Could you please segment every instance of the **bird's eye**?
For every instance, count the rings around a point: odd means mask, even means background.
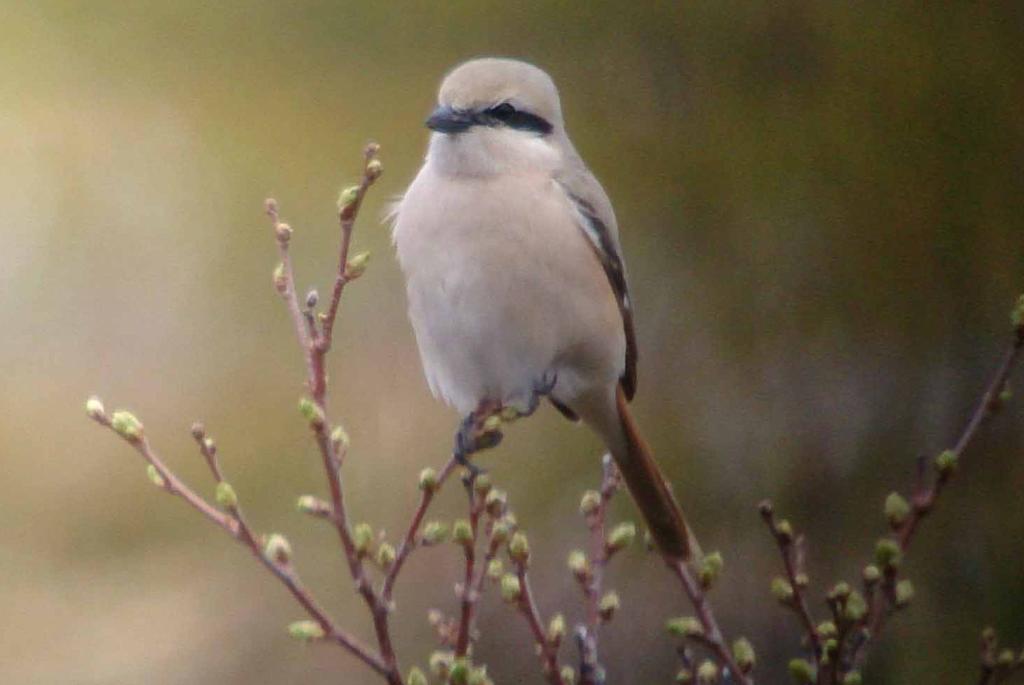
[[[517,111],[515,107],[509,103],[505,102],[492,107],[488,111],[489,114],[499,120],[506,121],[516,115]]]

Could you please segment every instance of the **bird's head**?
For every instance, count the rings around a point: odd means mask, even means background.
[[[564,136],[562,115],[558,92],[552,80],[543,70],[524,62],[509,59],[483,58],[461,64],[447,75],[440,88],[437,107],[425,123],[433,132],[429,157],[448,173],[479,176],[497,173],[526,172],[552,168],[559,163],[561,142]]]

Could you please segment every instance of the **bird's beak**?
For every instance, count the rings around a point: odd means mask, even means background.
[[[447,106],[438,106],[426,120],[425,125],[432,130],[440,133],[453,134],[464,132],[476,123],[472,112],[454,109]]]

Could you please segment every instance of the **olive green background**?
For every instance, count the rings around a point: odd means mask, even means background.
[[[375,252],[368,274],[346,293],[332,366],[333,415],[349,428],[354,448],[344,476],[354,516],[396,534],[412,510],[418,469],[444,462],[457,417],[431,399],[422,379],[383,213],[387,201],[412,180],[428,136],[422,125],[442,74],[461,59],[492,54],[523,57],[549,70],[560,86],[570,133],[615,202],[632,279],[641,354],[637,413],[707,548],[723,550],[727,570],[712,598],[730,635],[748,634],[758,648],[760,683],[783,682],[785,661],[799,652],[795,621],[767,593],[778,559],[755,511],[766,495],[807,534],[816,613],[828,582],[855,578],[885,526],[880,505],[888,491],[909,484],[916,455],[936,453],[956,436],[1009,334],[1008,311],[1024,284],[1024,21],[1017,3],[821,3],[787,2],[504,2],[393,3],[7,2],[0,8],[0,327],[0,579],[0,680],[21,683],[372,683],[376,679],[337,649],[297,646],[283,629],[301,615],[281,587],[217,530],[148,485],[138,456],[84,418],[83,402],[92,392],[139,415],[158,450],[198,489],[211,490],[187,427],[201,416],[221,445],[223,464],[256,525],[289,535],[302,573],[343,624],[370,634],[330,531],[293,512],[294,496],[323,490],[315,451],[295,407],[304,373],[285,312],[270,285],[276,248],[261,209],[264,196],[275,195],[292,226],[300,287],[329,283],[336,235],[333,198],[358,175],[358,152],[368,138],[380,141],[386,171],[358,226],[355,247]],[[872,657],[867,680],[878,684],[973,682],[980,627],[993,623],[1013,645],[1024,641],[1023,409],[1012,405],[979,439],[905,564],[918,589],[913,608],[892,623]],[[482,460],[510,496],[534,548],[536,590],[544,610],[579,616],[578,594],[563,564],[568,550],[585,542],[577,496],[598,479],[599,444],[546,408]],[[612,683],[669,683],[676,664],[662,621],[689,609],[664,567],[636,548],[615,563],[608,579],[624,606],[601,640]],[[396,635],[404,667],[423,662],[433,647],[426,608],[452,609],[459,553],[448,547],[415,555],[398,588]],[[525,625],[492,595],[483,602],[479,653],[499,683],[539,682]],[[459,516],[465,495],[452,487],[433,514]],[[636,517],[624,497],[616,516]]]

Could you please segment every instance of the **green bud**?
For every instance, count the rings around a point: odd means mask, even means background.
[[[690,685],[693,681],[693,676],[691,671],[686,669],[682,669],[677,672],[674,679],[674,682],[679,685]]]
[[[849,671],[843,678],[842,685],[862,685],[863,682],[862,677],[859,671]]]
[[[272,275],[272,278],[275,289],[280,293],[284,293],[287,289],[287,281],[284,263],[279,263],[275,268]]]
[[[955,472],[958,462],[958,456],[956,452],[952,450],[945,450],[936,457],[935,466],[940,475],[948,476]]]
[[[299,512],[315,516],[328,516],[331,512],[331,508],[328,503],[312,495],[307,494],[299,497],[296,502],[296,508]]]
[[[831,621],[824,621],[817,626],[817,631],[822,638],[826,638],[835,637],[838,632],[835,623]]]
[[[334,451],[339,454],[348,449],[350,442],[350,438],[345,429],[341,425],[335,426],[330,435],[330,438]]]
[[[420,472],[418,484],[419,489],[425,492],[435,492],[438,486],[438,476],[435,469],[427,467]]]
[[[600,599],[598,609],[602,620],[606,622],[610,620],[620,607],[620,599],[618,595],[615,591],[609,591]]]
[[[289,224],[280,222],[275,225],[275,234],[278,241],[282,243],[287,243],[291,238],[293,231]]]
[[[835,584],[828,593],[828,598],[831,600],[845,600],[850,594],[852,589],[848,583],[842,581]]]
[[[876,544],[875,555],[877,564],[881,567],[886,569],[899,567],[902,555],[898,543],[890,538],[882,538]]]
[[[595,513],[600,507],[602,500],[601,494],[597,491],[593,490],[588,490],[582,496],[579,508],[581,513],[586,516]]]
[[[87,415],[94,420],[102,420],[105,416],[105,409],[101,400],[96,396],[92,396],[87,399],[86,404],[85,404]]]
[[[500,489],[494,488],[485,496],[485,507],[487,511],[491,516],[496,518],[503,515],[507,506],[507,494]]]
[[[1000,650],[996,659],[998,665],[1004,667],[1012,666],[1016,660],[1014,652],[1011,649],[1005,648]]]
[[[382,173],[383,169],[381,161],[377,158],[372,159],[366,164],[365,171],[366,176],[372,180],[376,180]]]
[[[458,519],[453,523],[452,530],[452,541],[456,544],[468,547],[473,544],[474,538],[472,527],[469,521],[464,519]]]
[[[236,507],[238,503],[237,495],[231,484],[225,481],[221,481],[216,484],[215,491],[215,500],[220,507],[228,509]]]
[[[514,575],[510,574],[506,574],[501,578],[500,585],[500,593],[503,600],[509,603],[514,603],[520,600],[521,594],[521,587],[519,579]]]
[[[809,585],[809,578],[807,574],[803,572],[795,574],[794,580],[796,587],[803,589]]]
[[[789,661],[788,667],[790,674],[795,682],[803,684],[813,683],[814,677],[814,670],[810,663],[803,659],[793,659]]]
[[[393,545],[386,543],[381,543],[377,550],[376,563],[382,568],[386,570],[389,569],[396,559],[396,551]]]
[[[352,530],[352,538],[355,550],[360,557],[365,556],[370,550],[374,542],[374,533],[372,527],[366,523],[357,523]]]
[[[508,550],[509,556],[516,564],[524,565],[528,563],[529,559],[529,546],[527,537],[522,532],[516,532],[511,538],[508,544]]]
[[[406,685],[428,685],[428,681],[423,671],[417,667],[412,667],[406,680]]]
[[[152,484],[163,489],[165,487],[166,483],[164,479],[160,474],[156,467],[152,464],[148,464],[146,470],[148,478]]]
[[[485,496],[489,493],[493,486],[490,476],[485,473],[478,473],[473,482],[473,489],[478,495]]]
[[[915,590],[912,582],[907,578],[896,583],[895,590],[895,603],[898,608],[902,608],[908,605],[914,597]]]
[[[430,671],[437,677],[443,680],[447,680],[452,668],[454,657],[452,652],[446,651],[435,651],[430,656],[428,662]]]
[[[790,542],[793,538],[793,529],[791,523],[786,519],[782,519],[777,522],[775,526],[775,533],[783,542]]]
[[[131,442],[136,442],[141,439],[143,432],[143,425],[131,412],[124,410],[119,410],[114,412],[111,418],[111,427],[123,438]]]
[[[354,203],[358,197],[360,191],[358,184],[344,188],[339,194],[337,204],[338,212],[343,212],[349,208]]]
[[[830,658],[835,656],[838,649],[838,641],[834,638],[829,638],[824,641],[823,649],[826,657]]]
[[[311,620],[303,620],[291,623],[288,627],[288,632],[292,638],[304,641],[311,641],[323,638],[325,634],[324,630],[319,623]]]
[[[1010,401],[1013,397],[1013,392],[1011,387],[1009,381],[1006,381],[1003,386],[998,396],[999,401],[1004,404]]]
[[[865,566],[862,572],[862,578],[865,583],[869,585],[872,585],[880,580],[881,573],[878,567],[874,564],[870,564]]]
[[[712,685],[717,681],[719,673],[718,665],[706,658],[699,666],[697,670],[697,682],[703,685]]]
[[[508,540],[510,533],[509,525],[503,520],[498,520],[493,525],[491,531],[491,537],[495,544],[499,545],[503,544]]]
[[[698,619],[692,616],[687,616],[683,617],[673,618],[667,621],[665,626],[670,635],[681,638],[696,638],[703,637],[704,631],[702,626]]]
[[[789,582],[783,578],[777,576],[771,580],[771,593],[781,604],[788,604],[793,600],[794,592],[793,588]]]
[[[487,575],[491,580],[496,581],[500,579],[504,572],[504,567],[503,562],[499,559],[492,559],[488,564],[486,571]]]
[[[430,521],[425,524],[421,538],[423,544],[428,546],[443,543],[447,538],[449,533],[449,529],[447,525],[441,522],[435,521]]]
[[[265,557],[279,564],[287,564],[291,562],[292,551],[288,540],[282,535],[275,533],[267,536],[264,546],[263,552]]]
[[[568,565],[573,574],[581,581],[589,577],[590,573],[590,565],[584,552],[580,550],[572,550],[568,557]]]
[[[724,567],[724,560],[720,552],[716,551],[703,556],[700,564],[699,575],[699,579],[701,584],[704,589],[709,589],[719,577]]]
[[[860,621],[867,613],[869,607],[862,595],[856,591],[852,591],[847,598],[843,610],[843,617],[847,620],[854,622]]]
[[[564,685],[574,685],[576,681],[576,673],[574,669],[570,666],[566,666],[561,669],[560,674]]]
[[[907,500],[897,492],[891,492],[885,500],[884,511],[886,516],[891,526],[895,529],[903,524],[910,512],[910,506]]]
[[[363,275],[367,267],[370,257],[370,251],[363,251],[355,255],[348,260],[345,269],[345,277],[349,280],[353,280],[358,278]]]
[[[637,531],[635,525],[631,522],[625,522],[619,524],[614,527],[607,537],[606,546],[608,553],[612,554],[632,545],[635,539]]]
[[[754,648],[748,639],[741,637],[734,642],[732,650],[735,661],[740,670],[744,673],[750,672],[756,664],[756,656]]]
[[[1024,295],[1021,295],[1011,313],[1011,321],[1014,328],[1021,329],[1024,325]]]
[[[547,630],[547,641],[553,646],[557,647],[561,642],[566,632],[566,622],[563,615],[560,613],[553,616],[550,621]]]
[[[448,679],[449,685],[467,685],[469,670],[469,665],[465,657],[456,657],[452,664]]]
[[[298,407],[301,414],[310,424],[313,428],[318,428],[323,426],[325,422],[325,417],[320,407],[309,398],[304,397],[300,399]]]

